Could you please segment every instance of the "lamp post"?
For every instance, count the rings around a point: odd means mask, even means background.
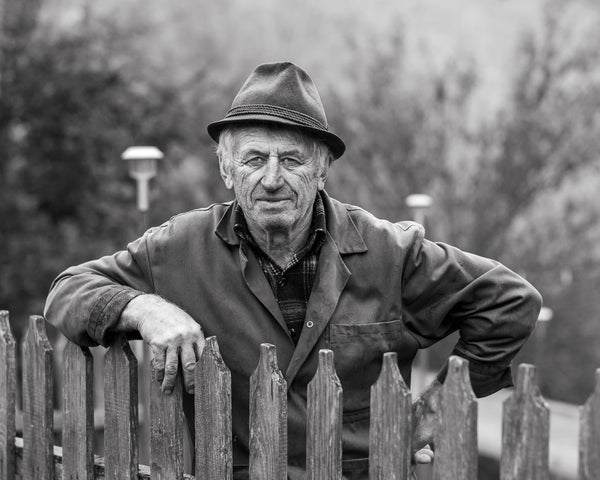
[[[418,351],[412,374],[413,379],[411,389],[415,396],[420,394],[427,388],[427,375],[429,364],[429,352],[425,349]],[[408,195],[405,200],[406,205],[411,211],[412,220],[424,226],[426,223],[426,215],[427,211],[433,204],[433,198],[426,194],[419,193]]]
[[[164,154],[157,147],[151,146],[130,146],[122,153],[121,158],[128,162],[129,175],[136,180],[137,190],[137,209],[141,212],[144,223],[144,227],[147,227],[146,223],[149,206],[149,181],[157,175],[157,161],[164,158]]]
[[[157,175],[157,161],[164,158],[164,153],[154,146],[130,146],[122,153],[121,158],[128,162],[129,175],[136,181],[137,191],[137,207],[142,216],[142,231],[149,227],[147,216],[149,208],[149,181]],[[135,342],[132,346],[138,361],[139,368],[138,383],[138,390],[141,394],[138,407],[140,420],[139,435],[140,460],[147,462],[146,454],[149,449],[150,439],[150,433],[149,390],[151,378],[149,365],[150,353],[149,348],[142,342]]]
[[[426,194],[422,194],[412,194],[407,196],[405,201],[406,205],[411,211],[413,220],[418,223],[425,225],[426,221],[426,213],[429,208],[433,205],[433,201],[432,197]]]
[[[545,347],[548,326],[554,315],[553,309],[544,306],[541,309],[537,319],[535,331],[534,343],[535,347],[534,358],[539,371],[541,370]]]

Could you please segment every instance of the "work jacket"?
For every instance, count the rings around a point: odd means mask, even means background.
[[[370,387],[378,377],[384,352],[396,352],[401,373],[408,383],[414,354],[457,330],[461,334],[454,353],[468,359],[473,389],[479,397],[511,384],[509,363],[533,329],[541,303],[538,292],[521,277],[495,261],[424,239],[424,228],[413,222],[393,223],[379,219],[360,208],[340,203],[321,191],[326,213],[327,230],[302,330],[297,345],[292,341],[275,296],[253,252],[235,235],[232,220],[235,202],[223,203],[177,215],[164,224],[150,230],[122,251],[66,270],[54,282],[46,304],[45,317],[74,342],[85,345],[108,344],[111,330],[127,302],[142,292],[155,293],[186,310],[201,326],[206,336],[216,336],[224,362],[231,371],[234,465],[247,465],[249,444],[249,379],[258,363],[261,342],[276,345],[277,360],[288,386],[288,447],[290,479],[303,478],[305,466],[307,385],[316,371],[319,349],[332,349],[335,367],[343,389],[343,466],[345,478],[367,478]],[[189,395],[184,402],[193,411]]]

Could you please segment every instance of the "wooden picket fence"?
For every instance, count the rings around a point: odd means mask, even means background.
[[[52,349],[47,337],[43,317],[32,315],[23,344],[23,438],[17,438],[15,428],[16,378],[15,343],[8,321],[8,311],[0,313],[0,480],[101,479],[194,479],[183,472],[183,419],[180,385],[168,396],[161,394],[157,381],[151,385],[151,466],[138,465],[138,423],[137,362],[126,340],[122,336],[107,350],[104,361],[105,429],[104,459],[95,457],[93,451],[93,432],[92,357],[88,349],[69,343],[64,350],[62,448],[53,447],[53,394]],[[231,376],[220,355],[216,339],[211,337],[196,368],[195,416],[196,420],[195,457],[196,479],[232,479]],[[548,463],[549,409],[537,389],[534,366],[520,365],[515,392],[504,402],[500,479],[550,479]],[[258,366],[251,378],[250,433],[250,478],[264,480],[285,480],[287,476],[287,383],[278,368],[275,346],[263,343]],[[380,480],[409,479],[411,466],[411,396],[400,374],[395,353],[386,353],[380,376],[371,389],[370,478]],[[467,361],[453,356],[441,394],[433,475],[435,480],[477,480],[477,405],[469,382]],[[320,350],[317,373],[308,385],[307,458],[308,479],[341,479],[341,457],[342,388],[334,368],[333,353],[329,350]],[[595,391],[581,410],[579,475],[581,480],[600,479],[600,369],[597,373]]]

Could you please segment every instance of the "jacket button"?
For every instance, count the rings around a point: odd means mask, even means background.
[[[306,325],[308,328],[312,328],[314,324],[312,321],[308,321],[306,324]]]

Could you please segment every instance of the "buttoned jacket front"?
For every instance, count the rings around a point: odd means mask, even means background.
[[[162,226],[151,229],[121,252],[65,270],[55,281],[46,304],[46,318],[77,343],[87,345],[110,342],[110,331],[129,299],[143,292],[155,293],[186,310],[202,327],[205,335],[217,337],[221,354],[232,375],[234,464],[248,464],[249,429],[248,424],[249,378],[258,363],[261,342],[276,345],[278,364],[288,384],[289,477],[302,479],[306,447],[306,389],[316,370],[319,349],[333,349],[335,366],[343,388],[343,428],[345,471],[364,479],[368,449],[369,404],[370,387],[378,376],[384,352],[396,351],[402,376],[409,382],[411,364],[416,352],[459,329],[461,338],[454,351],[469,360],[473,387],[480,396],[511,384],[509,363],[533,328],[540,306],[539,294],[525,280],[497,262],[423,239],[423,227],[411,222],[393,223],[378,219],[361,209],[335,201],[322,192],[327,220],[327,234],[322,249],[302,331],[296,347],[289,334],[274,295],[254,255],[234,233],[232,222],[234,203],[217,204],[175,216]],[[186,395],[187,408],[191,407],[191,398]]]

